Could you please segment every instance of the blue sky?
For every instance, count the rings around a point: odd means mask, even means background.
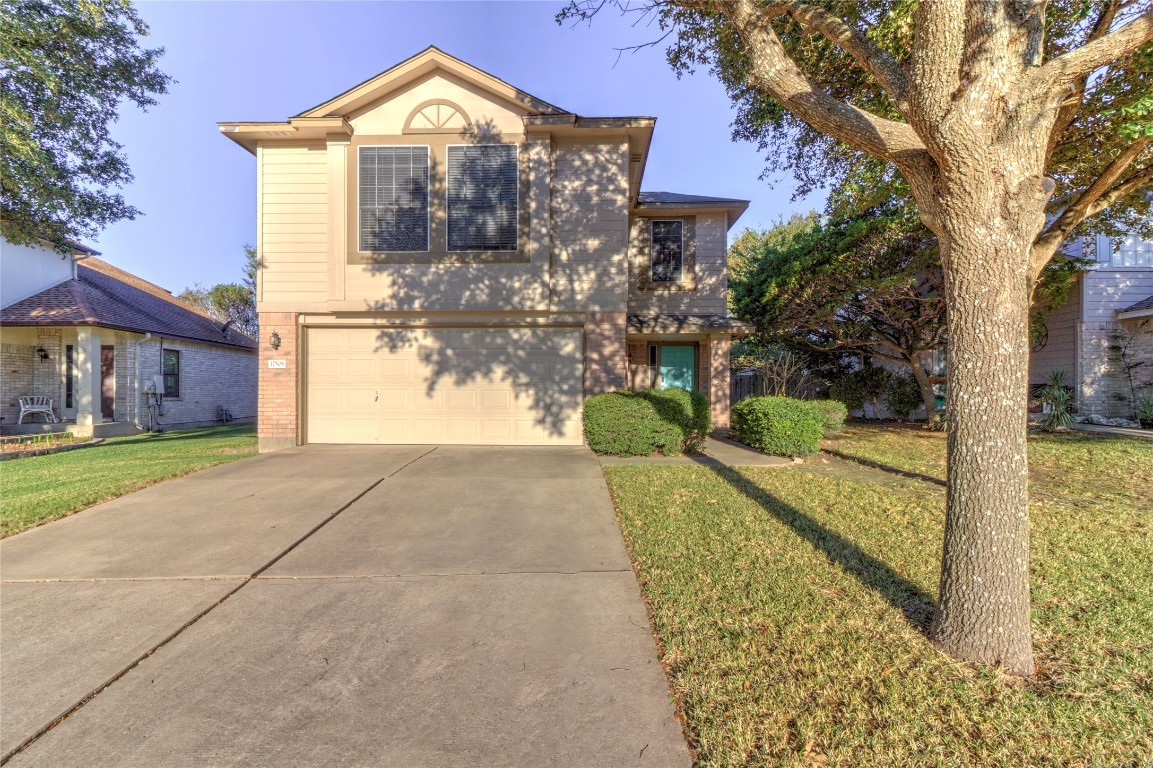
[[[656,27],[632,26],[632,20],[606,11],[589,26],[561,27],[552,20],[563,0],[528,2],[184,2],[145,0],[136,6],[152,31],[144,44],[167,49],[160,66],[178,81],[149,113],[125,107],[113,135],[123,143],[136,179],[123,193],[145,215],[110,226],[93,244],[107,260],[175,292],[193,284],[239,281],[243,244],[255,242],[255,159],[217,132],[217,121],[282,120],[338,94],[432,44],[547,101],[587,116],[652,115],[658,118],[643,189],[745,198],[753,203],[736,228],[764,228],[791,212],[823,207],[823,197],[789,202],[794,188],[790,177],[759,180],[765,163],[754,145],[730,141],[731,106],[719,84],[705,72],[678,81],[665,61],[663,46],[617,56],[616,48],[656,39]]]

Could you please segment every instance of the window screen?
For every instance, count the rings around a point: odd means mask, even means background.
[[[428,204],[429,151],[427,147],[361,147],[359,151],[359,251],[428,251]]]
[[[74,408],[74,377],[75,373],[74,350],[74,345],[66,345],[65,350],[65,360],[66,364],[65,379],[65,408]]]
[[[164,397],[178,398],[180,394],[180,351],[165,349],[162,352],[162,372],[164,384]]]
[[[682,277],[683,249],[683,222],[678,220],[670,221],[653,221],[651,225],[651,265],[653,282],[680,282]]]
[[[510,144],[448,146],[448,251],[517,251],[518,188],[517,146]]]

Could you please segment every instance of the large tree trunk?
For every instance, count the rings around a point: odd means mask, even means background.
[[[931,628],[931,638],[944,651],[962,660],[1000,666],[1010,674],[1028,676],[1033,673],[1028,572],[1028,476],[1026,447],[1028,370],[1029,253],[1033,235],[1020,219],[1002,215],[1014,202],[994,191],[999,186],[994,178],[967,179],[948,216],[939,220],[949,311],[947,320],[949,351],[946,409],[949,415],[947,512],[938,610]]]

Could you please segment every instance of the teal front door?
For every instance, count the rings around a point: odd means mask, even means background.
[[[661,345],[660,350],[660,388],[665,389],[673,387],[679,387],[694,392],[695,386],[696,348],[692,345]]]

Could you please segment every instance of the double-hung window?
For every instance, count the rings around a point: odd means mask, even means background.
[[[516,251],[518,246],[518,175],[517,146],[512,144],[480,144],[447,147],[447,251]]]
[[[678,283],[682,281],[684,246],[683,230],[684,224],[679,220],[652,220],[651,225],[651,279],[653,283]]]
[[[162,372],[164,388],[163,397],[180,398],[180,352],[176,350],[162,349]]]
[[[424,146],[363,146],[359,150],[359,252],[420,252],[429,251],[429,148]]]

